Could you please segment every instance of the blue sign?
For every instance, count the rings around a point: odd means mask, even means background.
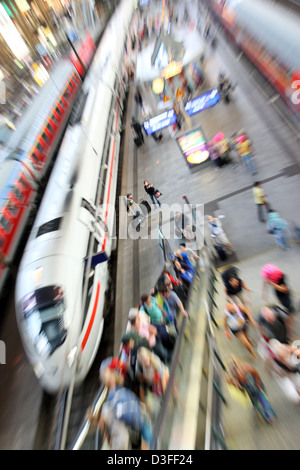
[[[148,120],[143,123],[143,126],[147,135],[151,135],[151,134],[171,125],[172,125],[176,122],[177,118],[175,112],[173,109],[166,111],[163,113]]]
[[[220,97],[217,89],[214,89],[197,97],[187,102],[185,106],[185,109],[188,115],[190,116],[203,110],[216,104],[220,99]]]

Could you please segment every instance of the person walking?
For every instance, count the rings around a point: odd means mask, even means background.
[[[147,194],[149,195],[152,202],[154,206],[158,205],[159,208],[161,205],[158,194],[161,195],[161,193],[157,190],[154,188],[153,184],[151,184],[146,180],[144,180],[144,188]]]
[[[290,340],[294,334],[295,312],[295,308],[293,304],[291,292],[287,282],[287,278],[285,274],[276,266],[271,264],[267,264],[262,268],[263,286],[263,291],[262,295],[266,302],[267,300],[267,289],[269,285],[274,288],[274,293],[280,303],[285,309],[287,313],[287,321],[288,333]]]
[[[232,266],[225,270],[222,274],[222,279],[225,287],[225,291],[228,301],[232,301],[232,300],[236,303],[241,303],[245,308],[247,305],[251,300],[251,291],[245,283],[239,276],[239,271],[236,267]],[[245,300],[244,295],[244,291],[246,292],[248,297],[248,301]]]
[[[131,128],[133,135],[134,142],[138,148],[140,146],[144,143],[144,137],[142,131],[142,127],[135,117],[132,117],[131,124]]]
[[[238,144],[238,148],[241,158],[245,164],[251,174],[253,175],[257,173],[252,157],[251,148],[251,143],[248,137],[244,136],[246,137]]]
[[[241,305],[238,306],[229,301],[224,310],[225,314],[224,320],[225,334],[228,339],[231,339],[230,331],[241,343],[250,353],[253,359],[256,359],[256,355],[254,350],[252,346],[254,344],[248,333],[248,324],[251,324],[255,329],[256,325],[248,309],[247,309]]]
[[[271,209],[269,209],[269,214],[267,224],[268,231],[272,234],[275,240],[276,244],[280,247],[285,250],[289,248],[288,241],[287,231],[286,230],[288,226],[288,224],[285,220],[280,217],[278,213]]]
[[[241,362],[237,357],[233,356],[229,367],[230,373],[228,374],[227,383],[234,386],[240,390],[244,390],[247,394],[257,414],[266,422],[270,424],[273,422],[276,417],[276,413],[270,404],[266,393],[264,385],[257,370],[251,365],[245,362]]]
[[[257,206],[257,210],[258,218],[260,222],[266,222],[265,218],[264,217],[264,206],[267,210],[267,206],[266,197],[264,191],[261,186],[261,182],[255,182],[253,186],[253,190],[254,202]]]
[[[136,89],[136,92],[134,98],[138,106],[139,105],[143,110],[143,100],[138,86]]]

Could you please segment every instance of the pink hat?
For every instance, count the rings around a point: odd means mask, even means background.
[[[283,275],[283,272],[276,266],[271,264],[268,264],[264,265],[261,271],[261,274],[263,278],[272,282],[277,283],[279,282]]]

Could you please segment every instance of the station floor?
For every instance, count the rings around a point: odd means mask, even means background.
[[[133,142],[130,127],[131,116],[142,118],[133,98],[135,83],[130,86],[121,161],[122,167],[121,196],[131,192],[136,201],[147,198],[143,185],[145,179],[153,183],[162,193],[161,203],[183,205],[183,194],[187,197],[191,204],[204,204],[204,214],[224,215],[223,226],[235,250],[235,256],[227,260],[239,268],[243,279],[253,292],[252,307],[254,317],[265,302],[262,297],[261,267],[268,262],[276,264],[286,273],[298,309],[300,298],[300,246],[295,243],[286,251],[277,248],[273,239],[266,231],[266,226],[258,221],[252,193],[253,181],[260,180],[270,203],[283,217],[300,226],[300,162],[298,137],[274,111],[272,105],[254,84],[249,70],[245,69],[236,52],[220,38],[216,51],[207,47],[205,63],[205,88],[210,89],[215,85],[219,72],[224,70],[236,85],[233,102],[228,105],[222,102],[192,117],[191,128],[200,126],[209,141],[220,131],[229,137],[236,131],[245,128],[249,134],[255,150],[255,161],[258,172],[254,179],[243,165],[218,169],[211,163],[191,171],[181,153],[174,136],[166,128],[163,132],[163,142],[157,145],[151,137],[145,137],[145,144],[137,149]],[[262,361],[259,356],[255,365],[260,373],[278,416],[277,422],[272,426],[266,426],[257,421],[251,409],[247,409],[233,400],[225,388],[228,406],[224,406],[223,417],[226,445],[231,449],[299,449],[298,436],[300,409],[289,403],[273,379],[266,374]],[[118,353],[121,335],[125,329],[129,309],[138,304],[141,294],[150,292],[163,266],[163,259],[157,236],[161,214],[157,209],[148,217],[142,238],[133,240],[128,236],[118,240],[115,334],[114,351]],[[19,357],[15,351],[8,351],[12,358],[9,367],[15,367],[15,374],[7,382],[8,366],[1,378],[1,384],[6,390],[1,409],[0,449],[32,449],[36,431],[41,394],[32,371],[21,352]],[[218,321],[221,327],[216,333],[222,358],[226,363],[230,354],[235,353],[245,361],[250,359],[234,338],[231,342],[224,337],[222,326],[224,298],[221,282],[218,287]],[[120,214],[120,228],[127,233],[128,221],[125,214]],[[300,338],[299,319],[296,315],[295,339]],[[15,326],[6,334],[17,336]],[[13,301],[10,303],[10,316],[14,315]],[[269,301],[274,300],[273,293],[269,292]],[[258,339],[255,332],[252,339]]]
[[[236,252],[220,268],[221,272],[227,263],[238,266],[242,278],[252,291],[252,311],[255,318],[265,303],[276,301],[270,290],[268,300],[262,299],[262,280],[260,274],[262,266],[267,263],[276,264],[286,273],[297,311],[300,299],[300,274],[298,268],[300,257],[300,246],[294,241],[286,252],[277,247],[272,236],[267,233],[266,225],[258,221],[252,193],[253,181],[261,181],[269,202],[282,216],[293,224],[300,225],[300,202],[298,138],[274,111],[271,105],[256,87],[234,51],[220,38],[217,50],[207,48],[205,64],[205,89],[213,88],[222,69],[237,85],[234,92],[234,101],[228,105],[222,102],[192,117],[190,124],[193,129],[200,126],[209,141],[221,130],[228,137],[242,128],[246,129],[253,143],[257,175],[251,176],[243,165],[218,169],[211,163],[191,171],[181,153],[174,136],[165,128],[163,132],[163,142],[158,144],[150,137],[145,137],[145,144],[137,149],[133,143],[130,127],[131,116],[136,115],[141,121],[141,114],[133,98],[136,84],[131,84],[129,98],[124,146],[121,194],[132,193],[134,200],[138,202],[147,198],[143,185],[145,179],[149,181],[163,193],[161,203],[183,205],[182,195],[186,196],[191,204],[204,204],[204,214],[224,215],[222,224]],[[300,409],[289,403],[277,384],[265,371],[263,362],[259,355],[254,365],[261,375],[278,418],[274,426],[267,426],[259,422],[252,410],[233,400],[225,386],[224,391],[228,404],[223,410],[225,439],[228,449],[299,449],[297,434],[300,416]],[[157,236],[157,226],[164,223],[163,215],[156,209],[148,218],[146,225],[141,231],[139,239],[133,240],[129,237],[118,240],[118,260],[116,297],[115,352],[119,350],[119,341],[126,325],[129,308],[138,304],[141,294],[150,292],[163,266],[163,259]],[[221,280],[218,285],[218,321],[220,328],[216,333],[222,358],[226,364],[232,352],[249,363],[249,355],[234,338],[230,341],[225,338],[223,331],[223,312],[225,301]],[[298,316],[296,316],[295,329],[295,340],[300,333]],[[123,230],[129,222],[125,215],[119,222]],[[257,332],[253,332],[253,340],[258,340]]]

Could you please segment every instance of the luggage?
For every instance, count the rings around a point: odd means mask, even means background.
[[[144,200],[142,201],[141,201],[140,205],[142,210],[145,215],[146,215],[151,212],[151,207],[149,203],[147,202],[149,201]]]
[[[222,247],[221,245],[215,245],[215,248],[218,254],[220,260],[223,261],[227,259],[227,257],[226,253]]]

